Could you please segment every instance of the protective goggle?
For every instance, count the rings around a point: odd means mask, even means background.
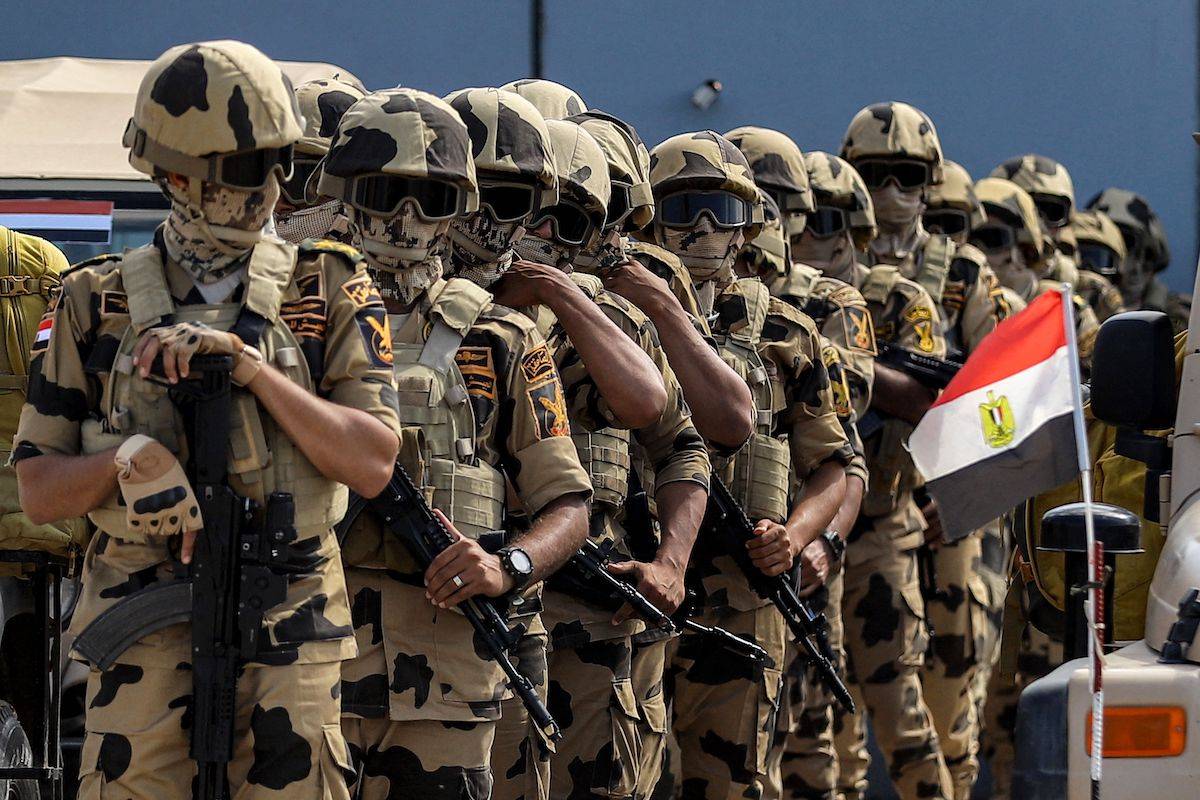
[[[528,230],[535,230],[548,220],[555,237],[563,243],[570,245],[583,245],[588,239],[594,228],[594,221],[584,208],[568,200],[560,200],[560,202],[539,211],[535,219],[526,226]]]
[[[451,219],[465,212],[466,196],[458,186],[442,181],[424,178],[410,178],[379,174],[357,176],[349,180],[344,199],[348,204],[365,213],[379,217],[394,217],[407,201],[416,204],[418,216],[427,221],[438,221]]]
[[[268,184],[272,173],[277,174],[281,183],[290,179],[293,173],[293,147],[289,145],[282,148],[273,148],[210,156],[208,160],[210,164],[210,176],[206,180],[230,188],[245,190],[261,190]]]
[[[1041,194],[1036,194],[1032,196],[1040,216],[1049,228],[1059,228],[1068,224],[1070,220],[1071,205],[1069,201],[1064,198]]]
[[[1017,243],[1016,232],[1011,226],[994,223],[989,223],[976,227],[972,232],[969,239],[970,243],[985,252],[997,253],[1010,249]]]
[[[658,223],[669,228],[685,228],[694,227],[699,221],[702,215],[708,216],[716,227],[726,229],[741,228],[748,224],[751,212],[749,203],[734,194],[723,191],[685,192],[665,196],[656,206],[655,217]]]
[[[1119,270],[1120,260],[1117,253],[1110,248],[1100,243],[1081,241],[1078,247],[1079,262],[1081,267],[1106,276],[1116,275]]]
[[[532,186],[512,183],[480,183],[480,208],[488,207],[497,222],[505,223],[521,221],[536,211],[536,194]]]
[[[320,164],[320,158],[304,155],[298,155],[294,158],[291,177],[281,183],[281,191],[284,198],[295,207],[311,202],[307,190],[308,184]]]
[[[922,218],[924,227],[930,232],[953,236],[968,230],[970,221],[969,213],[958,209],[946,208],[926,211]]]
[[[839,234],[849,229],[849,218],[845,210],[837,207],[818,205],[814,211],[808,213],[805,230],[815,238],[820,239],[826,239]]]
[[[804,195],[796,192],[791,192],[775,187],[759,187],[775,201],[782,214],[790,211],[799,212],[804,212],[806,205]]]
[[[882,189],[890,179],[903,191],[914,191],[928,185],[933,177],[930,165],[924,162],[910,159],[863,159],[853,164],[866,184],[870,189]]]
[[[604,228],[612,228],[622,224],[632,212],[631,184],[613,180],[611,184],[611,194],[604,224]]]

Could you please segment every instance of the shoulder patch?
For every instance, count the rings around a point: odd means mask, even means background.
[[[904,319],[912,325],[918,336],[917,346],[920,351],[927,353],[932,353],[936,347],[933,337],[933,315],[931,310],[923,305],[910,307],[904,314]]]
[[[524,378],[531,388],[553,379],[555,375],[555,367],[547,346],[543,343],[529,351],[522,358],[521,366]]]
[[[383,306],[383,301],[369,275],[364,271],[353,276],[342,284],[341,289],[351,301],[357,309],[369,306]]]
[[[101,292],[100,309],[101,317],[121,315],[129,315],[129,310],[127,296],[124,292],[105,290]]]
[[[861,292],[849,284],[829,278],[822,278],[818,283],[818,290],[828,301],[840,306],[857,306],[865,308],[867,303]]]
[[[349,245],[329,239],[309,239],[298,245],[300,254],[321,253],[328,253],[340,255],[355,265],[362,261],[363,257],[359,251]]]
[[[459,347],[455,355],[455,360],[470,395],[492,401],[496,400],[496,391],[497,377],[493,362],[492,348],[488,347]]]

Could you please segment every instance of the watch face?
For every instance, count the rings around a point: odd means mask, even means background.
[[[517,549],[512,549],[508,554],[510,563],[516,572],[522,574],[530,574],[532,571],[532,563],[530,557],[523,550]]]

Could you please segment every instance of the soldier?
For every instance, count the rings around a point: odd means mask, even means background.
[[[533,78],[513,81],[499,88],[511,92],[520,96],[532,104],[546,120],[561,120],[587,111],[588,107],[581,97],[568,87],[549,80]]]
[[[963,167],[954,161],[944,160],[942,166],[942,181],[928,188],[922,222],[927,232],[949,236],[957,245],[966,245],[972,228],[986,221],[986,216],[975,194],[971,176]]]
[[[631,682],[632,637],[645,627],[626,612],[615,614],[571,596],[552,583],[547,587],[543,617],[550,632],[550,708],[558,718],[572,721],[551,761],[551,798],[633,797],[640,776],[639,712]],[[634,577],[647,598],[671,614],[682,602],[684,571],[704,511],[710,466],[704,443],[689,420],[680,389],[646,317],[624,299],[605,291],[598,277],[572,272],[570,277],[625,334],[652,358],[667,392],[664,414],[633,432],[645,463],[653,469],[655,494],[663,536],[653,561],[620,563],[613,571]],[[597,544],[613,546],[618,557],[630,558],[634,549],[622,524],[630,473],[631,449],[629,416],[613,396],[612,383],[643,398],[656,392],[634,366],[641,359],[607,358],[600,362],[574,345],[581,333],[573,320],[555,315],[556,297],[547,306],[530,310],[541,329],[546,329],[553,357],[563,376],[576,446],[594,485],[590,532]],[[553,142],[560,187],[559,205],[541,211],[517,246],[518,255],[550,269],[571,270],[577,252],[602,234],[609,194],[608,163],[598,143],[576,122],[551,120],[546,122]],[[543,279],[541,273],[522,260],[496,284],[500,302],[519,296],[528,282]]]
[[[770,297],[764,285],[755,279],[732,280],[731,267],[743,242],[757,235],[763,220],[749,163],[729,141],[710,130],[673,136],[652,150],[651,182],[654,190],[656,212],[651,231],[656,243],[677,255],[687,269],[722,356],[749,383],[758,411],[750,443],[721,470],[756,527],[757,539],[747,544],[754,566],[770,576],[789,571],[797,555],[823,533],[844,499],[844,468],[853,455],[835,414],[815,324],[786,304]],[[672,643],[669,673],[674,685],[674,729],[680,748],[679,780],[684,797],[723,798],[758,796],[779,779],[770,775],[787,635],[780,612],[755,595],[728,556],[707,549],[703,536],[691,563],[701,588],[704,621],[752,638],[770,654],[766,665],[753,665],[708,648],[702,639],[686,632]],[[803,498],[789,506],[791,481],[803,488]]]
[[[1192,299],[1190,295],[1173,292],[1156,275],[1169,267],[1170,251],[1161,221],[1143,197],[1127,190],[1108,187],[1089,201],[1087,208],[1105,212],[1119,228],[1126,244],[1127,255],[1121,264],[1116,282],[1128,309],[1157,310],[1168,314],[1177,333],[1187,329]]]
[[[297,244],[309,238],[328,238],[346,243],[350,240],[347,218],[341,203],[338,199],[317,197],[315,181],[311,180],[322,157],[328,152],[332,135],[345,111],[365,93],[356,79],[331,78],[307,82],[295,88],[295,96],[304,119],[304,134],[295,146],[294,168],[291,177],[281,184],[281,193],[275,209],[276,232],[285,240]]]
[[[174,556],[189,564],[203,522],[182,464],[181,420],[164,387],[148,380],[157,356],[170,384],[186,378],[193,353],[232,356],[235,418],[231,440],[230,487],[262,506],[269,491],[291,493],[296,507],[286,600],[265,612],[263,638],[239,675],[235,750],[227,772],[231,796],[348,798],[343,775],[351,769],[338,721],[340,662],[356,652],[333,525],[347,506],[344,486],[371,497],[385,487],[396,452],[398,430],[388,337],[376,332],[383,306],[352,251],[336,243],[287,244],[264,233],[303,125],[289,84],[279,67],[250,45],[221,40],[173,47],[153,62],[142,81],[125,138],[132,166],[152,177],[171,203],[171,211],[150,245],[85,262],[65,275],[61,299],[41,324],[49,334],[34,344],[30,386],[14,449],[24,509],[35,522],[88,514],[98,529],[86,554],[81,595],[71,623],[75,633],[135,590],[171,579]],[[80,796],[154,798],[177,795],[195,776],[188,740],[192,685],[190,623],[180,623],[137,641],[108,670],[91,670]]]
[[[542,338],[525,317],[493,303],[489,293],[462,278],[443,279],[439,251],[452,219],[476,210],[489,196],[478,191],[468,129],[448,103],[420,91],[397,89],[369,95],[345,113],[321,172],[320,190],[347,203],[354,239],[379,281],[391,329],[401,422],[424,432],[401,456],[410,468],[423,467],[425,484],[458,542],[438,557],[423,576],[406,552],[384,539],[378,521],[363,514],[349,529],[343,545],[360,653],[342,675],[343,726],[361,772],[360,798],[384,798],[410,793],[425,798],[487,797],[491,788],[489,755],[506,677],[494,662],[481,659],[472,648],[473,629],[452,607],[471,596],[508,597],[555,570],[578,546],[586,530],[586,499],[591,490],[575,454],[561,407],[563,390]],[[531,529],[492,555],[479,545],[479,536],[502,527],[506,478],[532,519]],[[533,140],[523,144],[539,175],[550,159],[544,130],[531,126]],[[486,120],[495,136],[495,105]]]
[[[1081,273],[1091,272],[1105,278],[1107,288],[1100,291],[1096,287],[1103,286],[1096,282],[1086,285],[1081,282],[1075,289],[1096,312],[1099,322],[1125,310],[1120,292],[1112,282],[1118,278],[1120,265],[1128,255],[1120,230],[1108,215],[1101,211],[1091,210],[1077,210],[1072,217],[1072,232],[1077,242],[1078,265]]]
[[[1040,155],[1029,154],[1007,160],[994,169],[991,176],[1010,180],[1029,193],[1035,204],[1044,232],[1048,234],[1053,249],[1045,260],[1042,272],[1043,278],[1072,284],[1076,293],[1084,299],[1100,321],[1122,310],[1120,292],[1105,278],[1095,271],[1080,271],[1078,267],[1077,242],[1071,220],[1076,213],[1073,186],[1069,173],[1062,164]]]

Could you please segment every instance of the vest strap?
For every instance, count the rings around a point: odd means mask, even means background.
[[[928,291],[937,306],[941,305],[950,265],[955,249],[953,242],[948,236],[940,235],[933,235],[926,244],[923,254],[922,264],[917,276],[917,282]]]

